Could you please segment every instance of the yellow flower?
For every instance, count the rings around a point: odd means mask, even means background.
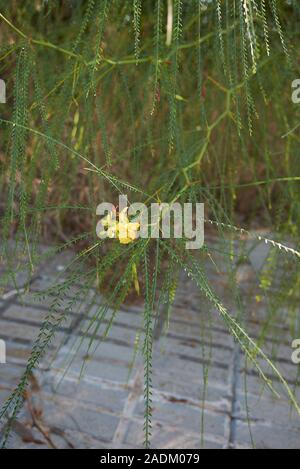
[[[118,237],[121,244],[128,244],[133,241],[138,237],[138,231],[140,227],[140,223],[138,222],[130,222],[127,216],[127,212],[128,208],[126,206],[119,215],[119,221],[117,230],[118,232]]]
[[[106,229],[102,231],[98,235],[102,236],[106,234],[109,238],[115,238],[117,235],[117,225],[115,213],[109,213],[109,214],[102,218],[101,223],[102,227]]]
[[[138,238],[138,231],[140,227],[140,222],[130,222],[128,218],[127,213],[128,208],[126,206],[119,215],[119,221],[116,221],[116,214],[112,212],[107,215],[101,220],[101,224],[104,230],[99,233],[100,236],[105,235],[110,238],[114,238],[118,237],[120,244],[128,244]]]
[[[109,213],[109,214],[102,218],[101,222],[104,227],[108,227],[115,221],[115,217],[113,217],[112,213]]]

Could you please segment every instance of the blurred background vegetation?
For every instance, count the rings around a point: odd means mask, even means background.
[[[279,232],[286,230],[294,235],[298,234],[299,218],[299,180],[277,181],[299,175],[298,132],[293,130],[299,122],[300,107],[291,103],[291,83],[299,74],[299,56],[297,44],[299,32],[299,4],[291,1],[183,1],[54,1],[1,1],[1,76],[7,83],[7,105],[1,107],[1,117],[45,134],[47,138],[27,129],[1,123],[1,153],[2,213],[8,206],[11,231],[17,230],[27,206],[61,206],[44,213],[40,229],[46,238],[62,238],[93,229],[94,219],[88,211],[62,208],[83,205],[93,208],[103,200],[114,200],[112,181],[86,170],[92,165],[52,140],[61,142],[113,176],[165,201],[172,200],[187,184],[191,186],[180,198],[196,197],[206,202],[210,216],[217,208],[220,219],[249,227],[252,222]],[[36,225],[40,223],[40,212],[34,217]],[[9,191],[9,205],[3,195]],[[141,200],[140,192],[132,198]]]

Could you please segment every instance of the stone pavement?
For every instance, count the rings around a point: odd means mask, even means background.
[[[258,374],[244,356],[218,315],[199,294],[188,278],[183,275],[173,310],[169,328],[158,322],[155,332],[153,367],[153,426],[152,447],[189,449],[196,448],[300,448],[300,418],[290,407],[285,392],[268,368],[265,373],[273,382],[281,397],[276,397],[266,388]],[[108,337],[90,354],[88,346],[91,335],[101,338],[105,321],[101,328],[83,336],[87,320],[97,308],[97,303],[88,309],[83,301],[60,327],[57,335],[39,369],[32,375],[23,410],[15,424],[9,444],[9,448],[140,448],[143,444],[143,364],[139,353],[134,360],[134,344],[139,340],[143,319],[143,309],[136,306],[124,306],[118,313]],[[36,301],[33,294],[50,286],[72,258],[72,254],[68,252],[53,257],[41,266],[31,281],[29,290],[19,297],[12,283],[3,291],[0,303],[0,338],[7,341],[7,365],[0,365],[0,404],[4,401],[18,381],[25,366],[32,343],[48,310],[49,300]],[[271,320],[264,305],[254,302],[247,305],[244,320],[252,337],[258,339],[267,324],[263,348],[278,366],[292,387],[297,380],[298,369],[291,361],[291,334],[283,319],[287,313],[283,309]],[[265,253],[252,251],[252,264],[239,268],[241,286],[253,299],[255,292],[252,288],[255,269]],[[220,263],[217,271],[211,262],[206,269],[226,305],[230,302],[230,287]],[[20,288],[25,281],[23,274],[17,273],[17,282]],[[82,374],[82,363],[86,365]],[[300,393],[296,390],[299,402]]]

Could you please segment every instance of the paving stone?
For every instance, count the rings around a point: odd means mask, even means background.
[[[64,439],[71,444],[73,448],[80,449],[110,449],[115,447],[111,442],[103,441],[92,436],[90,434],[79,431],[68,429],[64,429]],[[60,449],[61,445],[61,438],[57,445]],[[125,444],[117,447],[120,448],[125,447]]]
[[[170,427],[154,422],[152,429],[152,448],[157,449],[197,449],[201,448],[210,449],[222,449],[226,444],[226,440],[216,438],[212,435],[207,435],[205,434],[203,443],[201,440],[201,433],[196,434],[192,434],[188,432],[183,432],[178,428]],[[144,439],[143,424],[143,420],[139,420],[130,423],[125,440],[127,444],[136,449],[143,447]]]
[[[138,329],[133,329],[129,327],[125,327],[119,323],[118,324],[114,323],[109,331],[107,340],[111,341],[115,341],[121,345],[133,347],[137,333],[138,333]],[[89,331],[89,336],[93,336],[95,334],[96,339],[101,339],[106,333],[109,321],[101,322],[100,325],[96,323],[90,328],[90,320],[83,320],[80,324],[80,331]],[[99,346],[102,347],[102,344]]]
[[[30,351],[28,345],[16,343],[16,342],[8,340],[7,342],[6,340],[6,348],[7,362],[9,365],[12,364],[22,365],[26,364],[28,357],[29,359]]]
[[[187,340],[189,339],[182,340],[172,337],[168,336],[168,340],[162,341],[161,345],[161,349],[165,354],[176,355],[180,357],[184,357],[188,360],[190,357],[194,362],[197,358],[200,362],[203,361],[211,361],[211,363],[217,363],[224,364],[226,367],[231,362],[232,350],[224,348],[223,346],[219,346],[214,343],[210,345],[202,344],[201,346],[201,341]]]
[[[243,371],[240,377],[242,393],[244,394],[244,390],[245,388],[244,384],[246,379],[246,390],[248,395],[261,396],[265,397],[272,398],[273,393],[262,379],[258,375],[256,372],[247,372],[246,378]],[[286,391],[283,387],[281,383],[277,381],[275,381],[274,376],[270,375],[270,379],[272,379],[272,388],[276,391],[278,395],[288,400],[288,397]],[[300,391],[299,387],[294,389],[292,382],[290,388],[296,393],[296,397],[299,403],[300,401]]]
[[[12,389],[11,387],[6,387],[1,384],[0,387],[0,401],[2,404],[7,400],[11,393]]]
[[[39,326],[34,326],[12,322],[1,318],[1,335],[2,339],[6,339],[5,338],[13,340],[18,339],[24,340],[32,342],[37,336],[39,331]]]
[[[283,427],[278,426],[273,423],[267,422],[266,424],[256,423],[250,423],[250,424],[238,421],[237,424],[237,444],[249,445],[248,446],[253,448],[253,442],[256,449],[299,449],[300,445],[299,440],[299,431],[292,431]],[[250,439],[252,434],[253,441]]]
[[[100,438],[104,441],[111,441],[117,427],[119,418],[111,414],[103,412],[95,407],[84,406],[81,402],[73,399],[68,400],[64,398],[57,399],[57,396],[47,396],[43,393],[43,417],[48,426],[61,428],[63,430],[67,429],[71,430],[75,430],[86,433],[94,437]]]
[[[67,378],[59,382],[59,385],[55,385],[55,373],[49,373],[43,385],[43,389],[49,393],[57,394],[59,396],[66,396],[64,397],[76,396],[76,401],[80,403],[89,403],[95,406],[99,409],[107,411],[111,413],[121,414],[128,396],[128,389],[114,389],[110,386],[105,385],[104,383],[100,384],[98,380],[96,383],[83,377],[80,381]]]
[[[15,304],[8,307],[3,314],[3,318],[10,319],[8,320],[22,321],[22,324],[27,322],[36,323],[40,327],[43,322],[48,314],[50,314],[48,310],[36,307],[24,306],[17,304]],[[69,314],[67,314],[65,319],[62,324],[62,328],[67,328],[71,326],[73,320],[75,319]]]
[[[153,362],[153,381],[156,387],[169,391],[172,389],[184,390],[190,396],[194,396],[196,390],[203,382],[203,364],[187,360],[182,360],[175,356],[171,356],[160,353],[155,355]],[[210,382],[217,382],[226,387],[230,384],[229,368],[225,366],[223,367],[211,366],[208,371]],[[182,394],[182,392],[177,393]]]
[[[153,357],[153,428],[152,447],[157,448],[195,449],[202,448],[252,448],[251,433],[257,448],[300,448],[300,429],[299,416],[291,411],[287,395],[271,368],[259,359],[260,364],[281,395],[280,399],[274,397],[248,362],[245,375],[245,361],[220,316],[196,290],[189,278],[182,274],[168,329],[160,321],[156,324]],[[143,422],[144,405],[143,400],[144,387],[142,350],[143,340],[143,309],[141,305],[124,305],[116,315],[110,307],[99,329],[89,328],[90,320],[98,314],[105,299],[91,286],[85,299],[80,293],[80,284],[72,285],[61,305],[63,311],[78,295],[82,301],[73,306],[67,321],[58,332],[49,352],[42,361],[40,370],[34,374],[38,389],[30,389],[31,404],[41,411],[42,422],[49,430],[53,444],[58,448],[142,448],[144,439]],[[22,375],[30,349],[52,301],[47,297],[39,303],[35,301],[35,294],[64,281],[67,275],[64,269],[74,257],[71,252],[54,256],[44,256],[28,291],[19,297],[14,290],[6,300],[0,299],[0,337],[7,340],[8,363],[0,367],[0,404],[5,400]],[[298,378],[298,367],[291,363],[291,336],[287,311],[283,307],[271,315],[264,302],[258,303],[255,299],[256,292],[260,293],[253,281],[253,274],[263,266],[262,261],[268,254],[268,246],[234,242],[234,255],[237,260],[242,253],[254,246],[248,264],[242,265],[238,272],[239,288],[250,297],[250,301],[239,319],[251,336],[258,341],[264,335],[263,349],[274,361],[292,387]],[[236,314],[224,261],[216,251],[223,244],[212,242],[212,254],[217,267],[202,255],[203,266],[213,286],[232,315]],[[33,432],[36,442],[24,442],[17,431],[13,433],[8,447],[41,449],[50,445],[34,427]],[[17,422],[31,431],[29,410],[26,404]],[[134,362],[134,341],[141,332],[138,354]],[[114,322],[107,338],[101,340],[112,317]],[[39,251],[43,256],[49,248],[41,246]],[[24,282],[24,272],[20,271],[19,283]],[[300,391],[298,387],[296,397],[300,403]],[[89,342],[96,333],[92,348]],[[5,267],[0,268],[5,275]]]
[[[224,412],[225,409],[221,410],[218,412],[205,404],[202,410],[199,402],[198,405],[192,405],[182,399],[176,400],[173,396],[169,402],[163,401],[154,395],[153,402],[153,422],[163,423],[182,431],[182,433],[188,432],[195,434],[201,434],[201,428],[202,418],[204,423],[205,432],[219,437],[224,437],[229,425],[229,415]],[[137,414],[141,420],[144,412],[144,404],[142,400],[140,400],[137,410]]]
[[[30,281],[31,273],[29,272],[15,272],[13,279],[10,274],[9,276],[7,273],[1,275],[0,278],[0,294],[3,298],[4,299],[8,297],[9,292],[15,292],[19,289],[21,289]]]
[[[86,359],[87,351],[87,347],[83,347],[75,356],[70,354],[71,353],[69,349],[61,350],[56,361],[52,364],[52,368],[62,372],[71,361],[70,373],[76,376],[81,376],[83,364],[86,365],[85,373],[90,377],[96,377],[100,376],[104,379],[123,383],[127,381],[130,365],[130,360],[132,357],[132,349],[106,343],[101,345],[95,353],[92,360]]]
[[[267,244],[263,243],[258,243],[251,251],[249,257],[249,259],[253,266],[256,271],[260,271],[260,270],[263,266],[270,252],[271,247]]]
[[[18,300],[20,304],[26,307],[32,306],[36,308],[41,307],[42,310],[46,310],[52,307],[56,303],[56,298],[48,296],[47,297],[39,296],[33,292],[31,293],[27,293],[20,296]],[[77,314],[81,313],[83,309],[87,305],[82,305],[79,301],[75,302],[70,298],[63,298],[59,304],[59,309],[64,310],[62,309],[67,309],[73,313],[73,314]]]
[[[212,346],[223,346],[232,349],[232,338],[228,335],[228,331],[217,326],[216,323],[212,323],[212,328],[208,329],[199,322],[197,323],[192,323],[181,321],[176,319],[172,316],[169,329],[168,330],[168,336],[171,337],[173,336],[182,337],[182,339],[193,340],[193,339],[203,343],[204,340],[206,344],[207,343],[212,344]]]
[[[294,431],[300,431],[300,419],[295,409],[291,408],[286,399],[276,397],[276,396],[269,397],[263,396],[255,396],[249,393],[247,396],[247,410],[246,407],[245,396],[241,394],[238,395],[239,407],[239,412],[235,415],[241,420],[247,421],[248,418],[255,422],[273,422],[278,425],[279,424]]]
[[[25,370],[25,363],[22,365],[17,365],[9,362],[9,358],[7,362],[7,363],[3,365],[2,363],[0,366],[0,372],[1,382],[0,386],[1,386],[5,389],[10,389],[12,390],[18,384],[21,377]]]
[[[7,446],[8,449],[20,449],[25,450],[23,449],[32,450],[36,449],[40,450],[45,449],[49,449],[49,447],[46,442],[42,439],[42,435],[38,434],[36,436],[38,443],[31,442],[25,441],[19,436],[14,432],[13,431],[11,437],[9,440]]]
[[[9,321],[1,317],[1,338],[3,339],[20,341],[25,342],[32,344],[37,337],[40,330],[38,326],[27,325],[26,323],[22,323],[18,322],[19,323]],[[59,343],[64,335],[63,333],[57,333],[54,338],[51,342],[52,347]]]
[[[49,276],[53,277],[54,282],[56,276],[64,274],[64,269],[66,269],[74,259],[74,254],[70,251],[63,251],[49,258],[45,259],[40,268],[42,275]]]

